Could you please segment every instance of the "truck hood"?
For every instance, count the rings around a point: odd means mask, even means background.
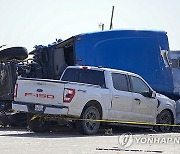
[[[175,109],[176,107],[176,102],[173,100],[162,94],[158,93],[156,93],[156,98],[160,101],[162,105],[166,105],[171,106]]]

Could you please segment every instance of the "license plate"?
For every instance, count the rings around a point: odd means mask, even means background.
[[[35,105],[35,111],[43,111],[43,105]]]

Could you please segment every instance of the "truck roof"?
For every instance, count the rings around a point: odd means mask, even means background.
[[[131,72],[120,70],[108,68],[101,67],[99,66],[100,67],[88,66],[68,66],[68,68],[83,69],[98,70],[106,71],[119,73],[131,75],[140,77],[142,77],[137,74]]]
[[[75,38],[81,37],[89,35],[91,36],[92,34],[92,36],[96,35],[94,36],[101,35],[107,35],[107,36],[112,38],[113,37],[121,36],[122,37],[136,37],[134,36],[139,37],[162,37],[167,35],[167,32],[162,30],[148,30],[138,29],[140,30],[134,29],[135,30],[129,29],[118,29],[120,30],[116,29],[118,30],[110,30],[100,31],[92,32],[82,33],[71,37],[57,44],[57,47],[63,44],[65,43],[63,42],[66,42]]]
[[[131,72],[120,70],[108,68],[101,67],[87,66],[68,66],[68,68],[83,69],[95,70],[102,71],[107,71],[113,73],[119,73],[133,76],[141,78],[143,81],[149,85],[148,82],[139,75]],[[149,87],[152,89],[152,88],[150,85]]]
[[[162,30],[152,30],[138,29],[140,30],[136,29],[122,29],[118,30],[118,29],[116,30],[109,30],[101,31],[93,32],[78,34],[81,35],[95,35],[103,33],[109,34],[113,34],[113,33],[121,35],[132,36],[130,35],[134,36],[136,35],[139,36],[137,35],[144,36],[155,36],[167,34],[167,32]]]

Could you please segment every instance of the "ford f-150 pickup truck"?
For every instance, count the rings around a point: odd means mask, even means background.
[[[59,80],[39,79],[22,78],[17,80],[14,96],[13,109],[39,115],[55,115],[67,117],[72,117],[78,119],[87,119],[85,120],[77,120],[76,125],[80,133],[90,135],[97,133],[100,126],[100,121],[92,121],[97,119],[108,120],[115,120],[139,122],[145,122],[154,124],[159,123],[174,124],[176,119],[175,109],[176,107],[175,101],[172,100],[163,95],[156,93],[141,76],[133,73],[113,69],[87,66],[69,66],[64,72]],[[39,132],[40,127],[36,121],[34,125],[32,120],[30,120],[30,129],[35,132]],[[158,130],[165,132],[170,131],[172,127],[166,126],[158,126]]]

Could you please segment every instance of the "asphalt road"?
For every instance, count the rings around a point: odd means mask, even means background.
[[[45,133],[41,134],[30,132],[25,129],[0,128],[0,154],[37,154],[35,153],[42,154],[67,154],[65,153],[72,154],[83,154],[88,153],[86,154],[101,153],[116,153],[121,154],[125,153],[136,154],[141,154],[145,153],[150,154],[163,153],[172,154],[170,153],[176,154],[180,153],[180,133],[165,133],[163,134],[154,132],[151,130],[146,129],[146,130],[130,128],[132,129],[123,129],[119,128],[114,130],[108,129],[104,129],[100,131],[97,135],[93,136],[86,136],[80,135],[73,129],[64,128],[55,132]],[[130,131],[132,133],[126,133]]]

